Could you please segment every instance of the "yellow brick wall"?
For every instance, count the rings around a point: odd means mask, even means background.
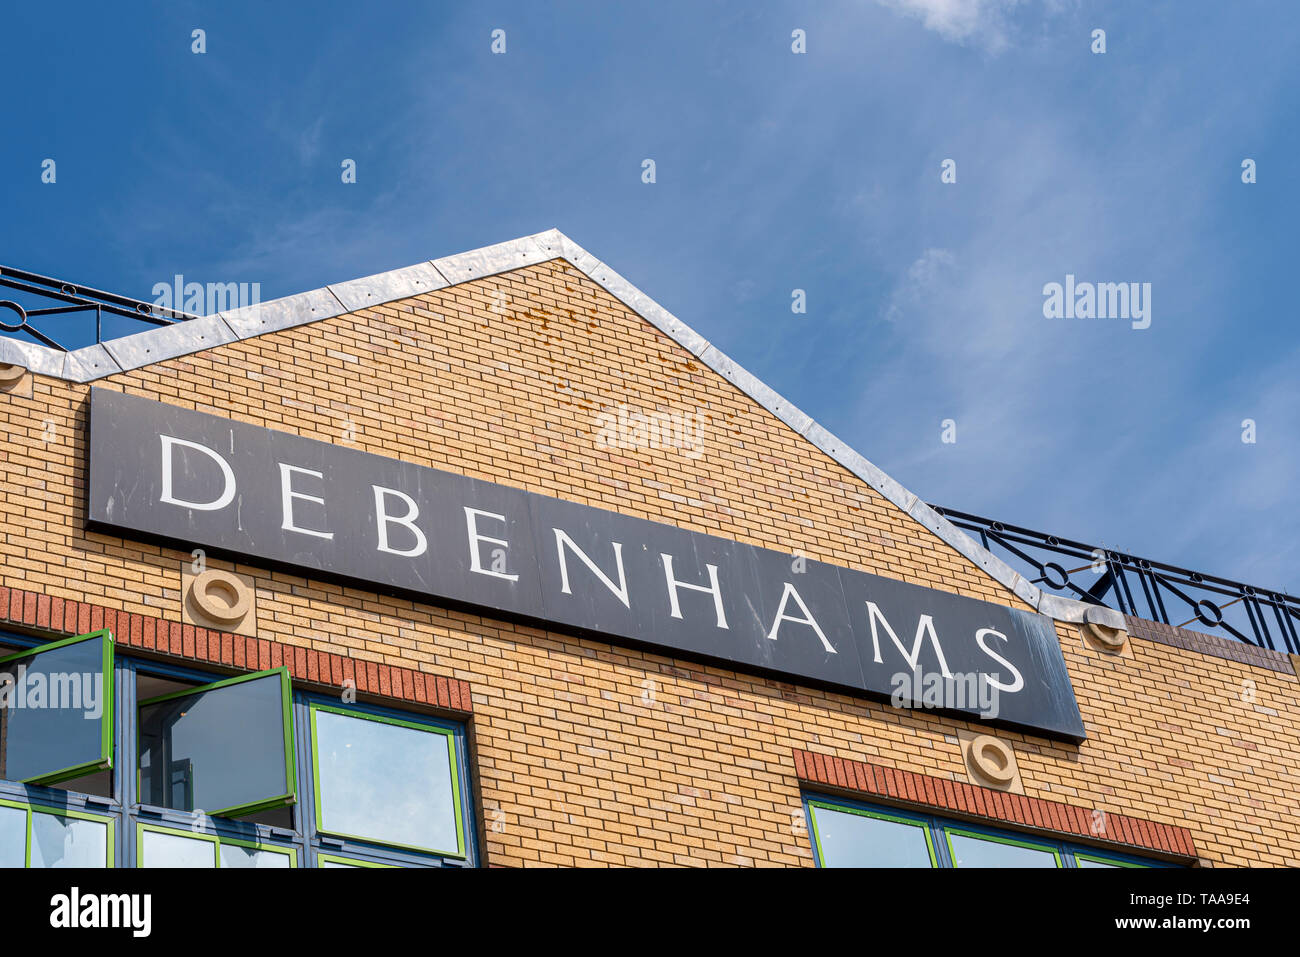
[[[98,385],[574,501],[1019,607],[1022,602],[585,277],[559,260],[109,377]],[[474,689],[473,759],[486,861],[492,864],[812,864],[790,752],[798,747],[964,781],[957,730],[980,726],[808,689],[240,565],[258,584],[258,631],[262,637],[465,679]],[[1131,657],[1118,658],[1087,648],[1074,628],[1058,628],[1089,738],[1081,747],[1012,734],[1028,795],[1188,826],[1205,861],[1226,864],[1300,864],[1300,813],[1293,798],[1300,770],[1300,682],[1287,676],[1135,638]],[[87,388],[37,375],[31,398],[0,394],[4,427],[0,552],[0,583],[179,621],[181,568],[189,554],[84,531],[84,431]],[[601,449],[597,415],[622,403],[646,412],[700,413],[707,417],[703,455],[680,449]]]

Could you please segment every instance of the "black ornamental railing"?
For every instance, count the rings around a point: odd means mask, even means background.
[[[104,320],[106,316],[126,318],[153,326],[164,326],[198,317],[177,310],[0,265],[0,289],[9,289],[25,294],[24,302],[6,298],[0,299],[0,328],[3,332],[23,334],[46,346],[63,351],[72,351],[54,334],[73,331],[69,321],[81,320],[76,328],[83,331],[87,322],[93,318],[96,345],[104,341]]]
[[[1300,600],[1287,594],[1166,564],[1107,548],[1074,541],[939,506],[932,506],[952,523],[975,537],[983,546],[1041,589],[1088,603],[1107,606],[1136,617],[1226,636],[1257,646],[1300,655]]]

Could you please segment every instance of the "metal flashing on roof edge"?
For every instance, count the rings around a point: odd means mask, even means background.
[[[1087,620],[1118,629],[1126,627],[1122,612],[1043,592],[913,494],[734,361],[636,287],[555,228],[542,233],[179,324],[150,330],[67,353],[35,344],[0,337],[0,363],[17,363],[37,373],[82,383],[225,344],[310,323],[470,281],[561,258],[687,350],[994,579],[1039,612],[1059,621],[1077,623]]]

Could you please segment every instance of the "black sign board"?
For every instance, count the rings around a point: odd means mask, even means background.
[[[241,561],[279,566],[572,631],[801,681],[891,698],[898,704],[975,715],[1012,727],[1076,741],[1086,736],[1052,621],[1044,616],[561,500],[95,387],[91,392],[88,517],[92,527],[225,553]]]

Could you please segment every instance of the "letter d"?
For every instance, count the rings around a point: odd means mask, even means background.
[[[224,458],[217,452],[203,445],[166,435],[160,434],[162,453],[162,486],[160,502],[194,510],[219,510],[230,504],[236,492],[236,481],[232,470]],[[180,446],[200,452],[215,461],[221,469],[224,480],[224,488],[222,494],[216,499],[205,504],[176,499],[173,494],[173,463],[175,446]]]

